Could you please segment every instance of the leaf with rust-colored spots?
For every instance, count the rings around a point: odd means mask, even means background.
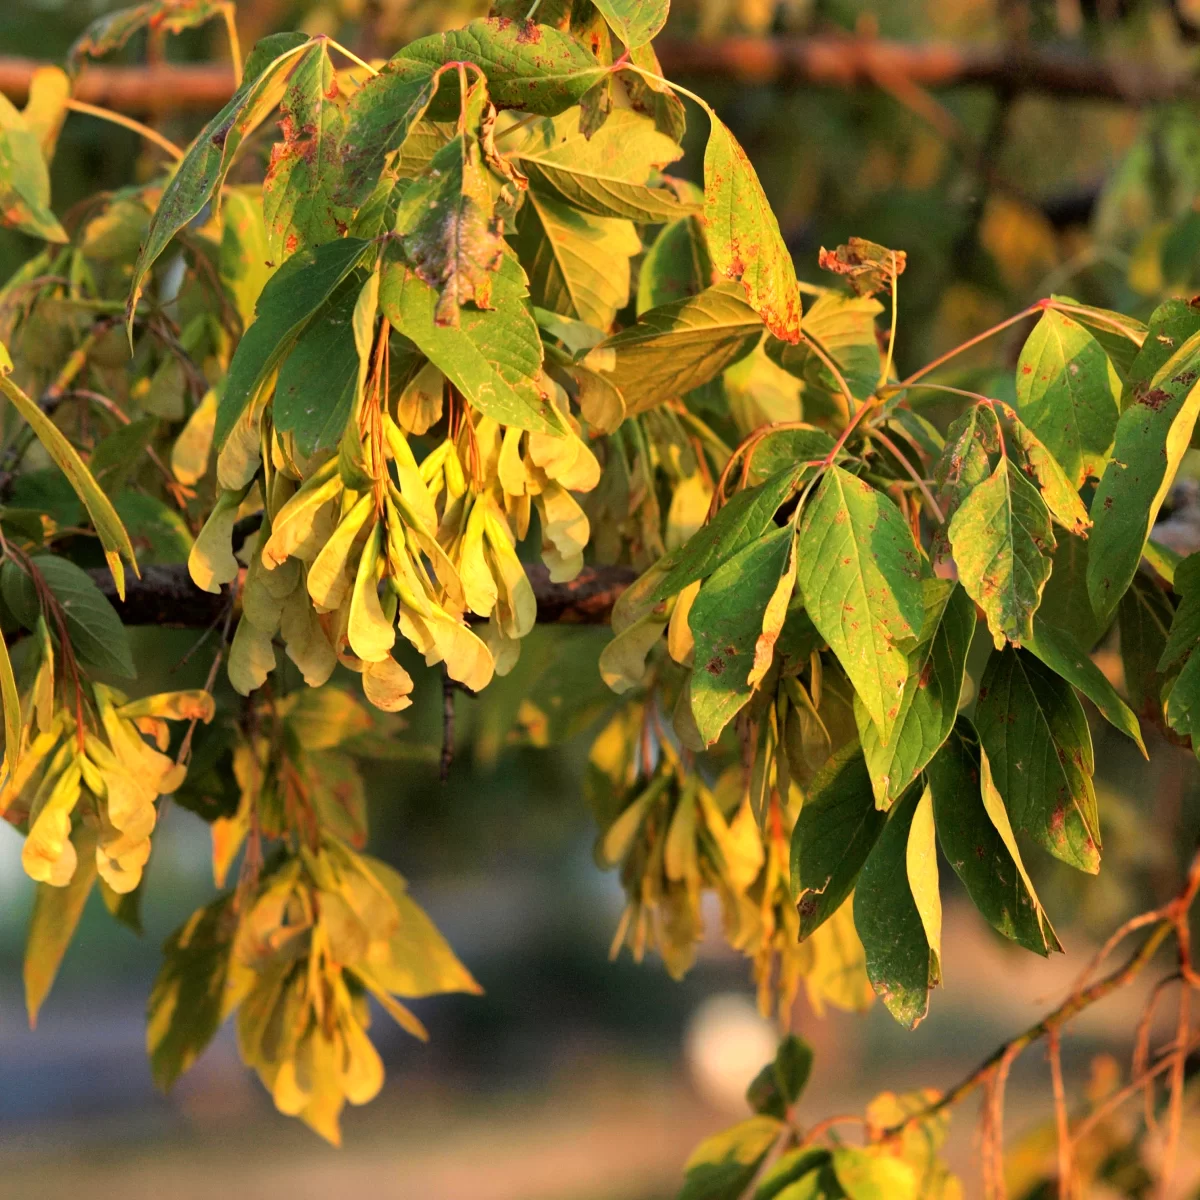
[[[894,280],[906,269],[907,257],[905,251],[896,251],[860,237],[851,237],[848,242],[832,251],[821,248],[818,258],[820,268],[845,277],[857,297],[871,297],[880,291],[890,289]]]
[[[1139,388],[1157,372],[1184,343],[1200,330],[1200,305],[1192,300],[1177,298],[1165,301],[1154,310],[1139,350],[1127,369],[1127,379],[1121,406],[1123,412],[1137,400]]]
[[[1151,348],[1157,340],[1150,336],[1131,373],[1132,401],[1118,421],[1112,458],[1092,500],[1091,512],[1094,523],[1089,546],[1088,589],[1096,613],[1110,617],[1137,571],[1147,540],[1188,446],[1200,409],[1200,331],[1184,342],[1147,377],[1139,364],[1152,364],[1159,353]]]
[[[47,241],[66,242],[69,238],[50,208],[50,182],[48,170],[38,135],[6,97],[0,94],[0,222]]]
[[[561,418],[538,384],[544,350],[537,326],[530,311],[525,276],[513,252],[505,251],[492,283],[492,310],[463,309],[457,328],[436,323],[437,293],[409,268],[393,246],[385,260],[380,287],[380,307],[393,326],[414,342],[425,356],[436,365],[478,411],[504,424],[541,432],[561,432]]]
[[[213,438],[214,449],[219,450],[243,412],[254,400],[306,327],[345,280],[374,249],[367,241],[346,238],[325,244],[292,257],[268,281],[259,297],[254,319],[242,337],[233,356],[218,408]]]
[[[897,804],[862,867],[854,891],[854,922],[866,954],[867,973],[876,992],[895,1019],[906,1028],[914,1029],[927,1014],[930,989],[941,981],[937,950],[930,945],[922,915],[915,900],[908,869],[910,835],[923,796],[919,788],[913,787]],[[923,849],[914,846],[919,885],[924,896],[931,886],[936,893],[936,858],[931,845]]]
[[[934,530],[931,547],[931,556],[935,562],[941,562],[950,556],[948,529],[957,509],[971,492],[986,480],[991,472],[991,454],[998,452],[1000,444],[1000,428],[992,407],[981,402],[973,406],[955,420],[948,429],[943,447],[934,468],[934,477],[938,487],[937,499],[945,521]]]
[[[473,21],[462,28],[434,34],[411,43],[397,57],[438,66],[448,63],[466,62],[476,65],[486,77],[492,98],[498,108],[514,108],[551,117],[579,103],[587,91],[609,73],[609,68],[598,61],[579,41],[558,29],[532,22],[495,18]],[[458,79],[448,76],[439,90],[447,95],[439,98],[439,107],[444,103],[448,111],[458,112]]]
[[[1012,427],[1013,437],[1025,461],[1026,468],[1036,481],[1053,519],[1071,534],[1086,536],[1086,531],[1091,525],[1091,519],[1079,493],[1068,478],[1062,467],[1042,442],[1008,405],[1003,405]]]
[[[1095,874],[1100,868],[1100,831],[1092,777],[1094,768],[1092,742],[1086,716],[1071,686],[1028,652],[1010,647],[994,652],[981,678],[974,722],[992,767],[994,780],[1017,832],[1026,832],[1054,856],[1074,867]]]
[[[734,555],[705,581],[691,607],[688,620],[696,645],[691,688],[692,708],[697,727],[707,745],[713,743],[730,720],[749,700],[754,687],[747,681],[755,662],[756,643],[763,630],[765,613],[788,566],[794,532],[789,526],[775,528]]]
[[[596,7],[626,47],[633,49],[649,43],[661,30],[667,19],[671,0],[595,0]]]
[[[1121,381],[1102,346],[1088,330],[1061,312],[1046,310],[1021,350],[1016,373],[1017,410],[1024,421],[1062,467],[1072,486],[1078,489],[1089,476],[1100,477],[1108,458],[1119,416]]]
[[[533,295],[539,307],[586,322],[600,330],[610,329],[617,312],[628,303],[632,276],[631,259],[641,251],[641,241],[632,221],[592,216],[562,202],[531,192],[520,213],[514,245],[528,274]]]
[[[524,125],[516,114],[502,114],[495,127],[498,149],[518,163],[529,178],[531,188],[595,216],[630,219],[644,224],[673,220],[696,210],[700,205],[681,198],[673,189],[652,182],[657,171],[682,157],[682,147],[656,130],[652,120],[629,109],[614,110],[602,128],[588,139],[580,131],[575,110]]]
[[[415,62],[398,54],[351,96],[347,106],[341,147],[342,175],[337,194],[338,201],[356,209],[368,199],[379,180],[387,160],[404,146],[415,126],[422,120],[436,92],[439,81],[435,66],[426,62]]]
[[[68,70],[73,74],[78,72],[86,59],[102,57],[123,47],[135,33],[145,29],[173,34],[177,34],[221,16],[228,5],[228,0],[152,0],[146,3],[108,13],[94,20],[74,42],[67,53]]]
[[[287,64],[307,46],[311,39],[299,33],[281,33],[264,38],[257,44],[247,60],[243,82],[228,103],[207,124],[188,149],[165,188],[150,223],[133,272],[128,312],[135,311],[147,273],[175,235],[202,212],[205,205],[218,194],[239,147],[277,104],[283,92],[283,72]]]
[[[1007,639],[1020,644],[1033,636],[1032,620],[1051,570],[1051,556],[1056,546],[1049,511],[1040,493],[1010,458],[1003,458],[988,479],[970,492],[950,522],[948,533],[960,580],[972,599],[983,609],[997,647]]]
[[[775,513],[798,485],[803,468],[787,464],[760,485],[739,491],[681,547],[672,552],[669,570],[654,589],[653,598],[660,601],[681,591],[690,584],[712,574],[750,542],[760,537],[772,524]]]
[[[875,805],[869,775],[860,747],[850,742],[835,754],[817,776],[807,794],[793,830],[791,845],[791,888],[798,907],[801,940],[807,938],[839,909],[854,887],[860,871],[888,819]]]
[[[752,351],[762,337],[762,321],[754,309],[743,300],[739,285],[726,283],[706,289],[698,295],[642,313],[637,323],[601,342],[585,355],[584,366],[603,375],[621,391],[628,412],[634,415],[681,396],[711,380]]]
[[[923,559],[907,522],[893,501],[863,481],[834,465],[826,473],[803,519],[798,547],[798,585],[813,623],[840,661],[885,745],[889,743],[897,722],[909,668],[906,644],[917,636],[924,622]]]
[[[339,89],[324,40],[307,49],[292,66],[280,107],[282,140],[274,145],[263,188],[263,214],[267,229],[269,259],[277,264],[300,251],[344,235],[354,211],[334,201],[340,172],[340,147],[345,121],[337,102]]]
[[[396,212],[395,227],[407,262],[416,274],[439,294],[434,316],[437,325],[458,326],[461,305],[472,303],[479,309],[491,308],[492,279],[501,262],[504,246],[500,219],[497,215],[478,132],[489,104],[486,84],[480,80],[468,90],[457,135],[434,155],[426,172],[417,178],[404,195]]]
[[[707,110],[712,124],[704,161],[705,193],[703,219],[715,273],[740,282],[751,307],[759,313],[770,332],[787,343],[800,341],[802,307],[794,264],[757,175],[743,148],[711,109]]]
[[[994,823],[981,792],[981,763],[977,737],[967,718],[960,718],[950,737],[928,767],[928,779],[933,801],[935,826],[941,848],[979,912],[1000,934],[1045,957],[1061,947],[1027,876],[1009,827],[1004,832]]]
[[[919,775],[951,732],[955,721],[964,677],[966,658],[976,626],[975,605],[960,586],[936,578],[924,582],[925,618],[919,644],[910,656],[910,671],[900,703],[895,729],[889,743],[884,746],[860,698],[855,699],[855,715],[878,807],[886,810]]]

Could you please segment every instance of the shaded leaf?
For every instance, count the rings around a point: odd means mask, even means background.
[[[1099,870],[1100,833],[1092,775],[1094,769],[1091,736],[1084,712],[1071,686],[1029,653],[1010,647],[993,653],[981,679],[974,723],[1015,829],[1027,833],[1062,861],[1093,874]]]
[[[831,292],[818,297],[808,308],[801,321],[801,330],[805,339],[794,345],[776,338],[767,338],[766,351],[770,358],[786,371],[832,394],[841,394],[838,382],[807,342],[812,341],[834,361],[855,398],[863,401],[877,389],[882,363],[876,331],[876,319],[883,306],[874,299]]]
[[[648,249],[638,270],[637,311],[639,315],[648,310],[694,296],[709,286],[712,276],[712,267],[700,222],[697,217],[683,217],[663,227]]]
[[[1162,679],[1158,671],[1158,664],[1165,648],[1174,613],[1170,600],[1162,590],[1149,581],[1136,577],[1122,598],[1118,607],[1119,641],[1124,671],[1125,691],[1135,712],[1153,716],[1159,708]]]
[[[706,1139],[693,1151],[686,1164],[686,1180],[677,1200],[736,1200],[754,1177],[769,1151],[785,1127],[781,1121],[760,1114]]]
[[[814,780],[795,824],[791,846],[791,884],[798,908],[802,941],[833,915],[853,889],[860,870],[888,819],[874,804],[869,775],[860,748],[851,743],[835,754]]]

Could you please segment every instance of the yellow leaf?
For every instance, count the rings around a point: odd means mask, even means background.
[[[431,363],[427,361],[405,388],[397,403],[396,420],[404,430],[415,435],[422,435],[442,417],[445,378],[441,371]]]
[[[365,663],[379,662],[387,658],[395,641],[395,629],[384,613],[378,596],[378,568],[380,564],[382,537],[382,525],[377,519],[372,525],[360,557],[351,600],[348,628],[348,639],[353,652]]]
[[[398,712],[410,706],[413,681],[407,671],[389,655],[381,661],[368,663],[364,667],[362,682],[364,694],[369,702],[378,709],[388,712]]]
[[[275,653],[271,634],[263,631],[250,621],[243,618],[238,624],[230,651],[227,671],[230,682],[239,694],[247,696],[262,686],[276,665]]]
[[[238,575],[240,567],[232,549],[232,537],[239,507],[248,489],[236,491],[223,491],[218,497],[215,505],[190,552],[188,562],[189,573],[196,586],[205,592],[219,593],[222,585],[232,582]]]
[[[307,583],[309,593],[315,603],[325,610],[337,609],[350,591],[351,583],[349,563],[356,540],[372,514],[375,498],[368,493],[356,501],[309,568]]]

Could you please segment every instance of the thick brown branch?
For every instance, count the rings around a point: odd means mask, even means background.
[[[1027,91],[1061,96],[1144,104],[1199,95],[1200,84],[1194,79],[1152,63],[1109,61],[1047,48],[1021,50],[1001,45],[975,45],[931,42],[916,44],[876,39],[833,37],[769,38],[737,37],[711,41],[663,39],[656,46],[666,74],[729,80],[748,85],[765,84],[847,88],[870,87],[939,89],[958,86],[987,86],[1012,94]],[[129,114],[154,114],[190,110],[216,110],[233,91],[233,71],[224,64],[157,64],[144,67],[89,66],[78,81],[73,98]],[[39,63],[23,58],[0,57],[0,90],[19,103],[27,97],[29,81]]]
[[[108,569],[94,569],[91,576],[128,625],[152,625],[180,628],[207,628],[219,620],[226,610],[228,600],[224,593],[216,595],[201,591],[192,583],[186,565],[143,566],[141,578],[127,578],[125,601],[119,601]],[[539,563],[527,567],[538,605],[538,621],[544,623],[583,624],[602,624],[607,622],[614,602],[636,575],[631,569],[623,567],[585,568],[576,579],[568,583],[552,583],[546,568]]]

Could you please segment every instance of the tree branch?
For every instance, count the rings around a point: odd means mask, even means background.
[[[712,41],[664,39],[655,44],[664,69],[669,75],[697,75],[745,84],[849,88],[871,87],[940,89],[961,86],[985,86],[1012,93],[1029,92],[1140,105],[1200,95],[1200,81],[1154,63],[1108,61],[1055,49],[945,43],[909,43],[869,38],[817,36],[784,38],[731,37]],[[234,72],[224,64],[156,64],[143,67],[89,66],[75,85],[74,99],[133,115],[219,109],[234,91]],[[0,90],[19,104],[27,97],[30,78],[40,63],[24,58],[0,57]]]
[[[143,565],[141,578],[127,578],[125,601],[120,601],[107,568],[93,569],[89,574],[128,625],[151,625],[176,628],[207,628],[220,619],[228,603],[227,590],[217,595],[199,590],[191,580],[186,565]],[[530,563],[527,570],[537,601],[539,623],[574,624],[605,624],[614,603],[637,574],[628,567],[586,568],[570,583],[551,583],[546,566]]]

